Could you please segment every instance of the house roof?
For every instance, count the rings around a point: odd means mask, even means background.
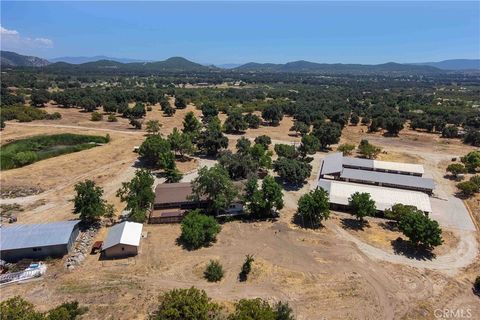
[[[343,157],[343,153],[337,152],[339,153],[333,153],[326,156],[324,158],[322,163],[321,172],[322,175],[326,175],[334,173],[338,173],[342,171],[343,165],[342,161]]]
[[[379,183],[386,184],[392,184],[400,186],[417,188],[433,190],[435,186],[433,179],[407,175],[387,173],[375,171],[362,170],[354,169],[344,168],[341,173],[340,177],[344,179],[353,179],[363,181]]]
[[[155,197],[154,204],[159,204],[178,203],[189,202],[194,201],[189,199],[189,196],[192,195],[192,184],[189,182],[181,182],[179,183],[168,183],[158,184],[155,189]],[[241,181],[234,181],[233,183],[239,194],[243,193],[244,187],[244,183]],[[201,200],[207,199],[203,196]]]
[[[125,221],[121,223],[117,224],[110,228],[109,232],[102,246],[102,250],[104,250],[119,244],[135,246],[139,246],[142,232],[143,228],[143,225],[139,223]]]
[[[320,179],[318,182],[318,187],[320,187],[327,191],[329,195],[329,200],[331,203],[343,205],[349,205],[349,199],[356,191],[361,193],[365,192],[370,194],[371,198],[375,201],[377,209],[383,211],[390,208],[395,204],[402,203],[400,204],[416,206],[420,210],[427,212],[432,212],[429,196],[422,192],[376,186],[330,180]]]
[[[178,203],[192,201],[187,198],[192,194],[192,186],[190,182],[186,182],[182,183],[170,183],[158,184],[155,190],[155,204]]]
[[[43,247],[57,245],[68,244],[72,233],[74,229],[80,221],[78,220],[74,220],[72,221],[67,221],[39,224],[22,224],[11,226],[4,226],[0,227],[0,251],[28,248]]]

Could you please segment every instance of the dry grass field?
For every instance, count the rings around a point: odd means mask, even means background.
[[[472,292],[472,282],[480,269],[478,256],[467,266],[445,270],[437,268],[434,260],[414,261],[424,267],[416,267],[404,262],[408,258],[401,256],[395,264],[372,256],[344,233],[388,255],[393,255],[392,241],[401,235],[396,231],[388,230],[381,222],[372,220],[362,231],[349,228],[342,222],[344,216],[335,214],[318,230],[303,229],[292,223],[298,198],[311,188],[308,184],[298,191],[285,191],[285,207],[277,221],[244,223],[237,221],[223,224],[217,242],[210,247],[188,252],[176,244],[180,231],[180,225],[144,225],[149,236],[141,241],[140,253],[136,258],[114,261],[100,261],[98,255],[90,255],[83,265],[71,271],[64,269],[62,261],[51,261],[45,279],[1,288],[0,300],[20,294],[43,310],[73,298],[90,308],[84,319],[143,319],[155,307],[162,292],[173,288],[197,286],[228,308],[236,299],[261,297],[271,301],[288,301],[294,309],[298,319],[433,319],[435,309],[471,309],[472,314],[480,316],[480,301]],[[18,214],[19,224],[72,219],[73,184],[84,179],[93,179],[104,188],[107,201],[114,203],[119,213],[123,206],[115,196],[116,190],[133,175],[137,156],[132,150],[144,140],[146,132],[131,129],[127,121],[120,118],[117,123],[89,121],[90,115],[75,109],[63,109],[50,105],[46,109],[50,112],[59,111],[63,119],[54,121],[37,121],[25,124],[9,123],[1,135],[2,143],[28,136],[66,132],[104,135],[108,133],[112,140],[107,145],[38,162],[29,166],[2,172],[0,180],[2,188],[35,186],[45,191],[37,195],[2,201],[21,204],[26,209]],[[380,133],[367,134],[365,127],[346,127],[341,142],[358,143],[363,137],[385,149],[379,159],[422,163],[443,192],[452,194],[455,183],[442,177],[452,157],[461,155],[473,149],[457,141],[441,139],[434,135],[405,130],[396,138],[383,137]],[[293,142],[301,139],[288,134],[293,119],[285,117],[280,126],[247,130],[245,136],[252,138],[265,133],[277,141]],[[161,133],[166,135],[175,127],[181,128],[183,116],[189,111],[200,112],[191,106],[168,118],[163,116],[157,104],[145,119],[158,119],[162,124]],[[210,259],[219,259],[227,271],[220,283],[209,283],[202,278],[203,268]],[[438,258],[455,254],[461,242],[457,231],[444,230],[445,243],[434,251]],[[255,258],[251,277],[244,283],[238,281],[238,274],[246,254],[253,254]],[[181,171],[188,172],[199,166],[200,159],[178,164]],[[467,202],[478,217],[480,204],[478,197]],[[318,153],[315,157],[311,181],[318,172],[318,160],[325,153]],[[95,240],[103,240],[108,230],[102,229]],[[239,136],[229,136],[232,145]]]

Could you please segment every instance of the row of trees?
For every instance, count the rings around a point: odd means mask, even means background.
[[[2,319],[9,320],[14,320],[18,319],[25,320],[73,320],[78,319],[81,315],[86,313],[88,309],[85,307],[80,307],[77,301],[66,302],[45,312],[36,311],[33,304],[25,300],[19,296],[15,296],[15,297],[5,300],[0,303],[0,315]]]
[[[178,320],[191,319],[200,320],[217,319],[240,320],[252,319],[259,320],[294,320],[295,318],[292,310],[288,303],[279,302],[275,305],[271,305],[267,302],[259,298],[253,299],[243,299],[235,303],[234,310],[229,313],[218,304],[212,301],[205,292],[194,287],[187,289],[174,289],[164,294],[161,299],[161,302],[157,309],[150,317],[151,320]]]
[[[410,243],[417,247],[422,247],[428,250],[443,243],[441,236],[442,231],[437,222],[431,219],[421,211],[413,206],[408,206],[400,204],[396,204],[392,208],[385,210],[384,214],[386,218],[394,220],[397,222],[399,230],[409,239]],[[299,200],[296,216],[297,222],[305,226],[315,228],[320,226],[323,220],[329,219],[329,200],[328,193],[324,190],[320,188],[303,195]],[[366,216],[376,216],[378,211],[375,202],[368,193],[362,193],[356,192],[349,198],[349,204],[352,214],[363,223]]]
[[[122,183],[122,187],[116,192],[121,201],[126,203],[126,208],[129,212],[129,220],[139,222],[144,222],[147,217],[147,212],[153,203],[154,197],[153,187],[154,179],[151,173],[147,170],[137,170],[134,177],[131,181]],[[93,224],[104,217],[110,219],[114,217],[114,206],[106,202],[103,198],[103,189],[95,184],[91,179],[75,184],[75,190],[76,194],[73,200],[74,204],[73,214],[78,214],[81,220],[88,225]]]

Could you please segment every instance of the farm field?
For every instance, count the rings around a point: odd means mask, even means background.
[[[326,153],[316,153],[314,157],[312,173],[307,184],[297,191],[284,191],[285,208],[281,210],[279,220],[272,222],[231,222],[223,224],[217,242],[210,247],[188,252],[176,244],[180,231],[180,225],[145,225],[144,230],[149,234],[142,242],[139,256],[123,261],[100,261],[97,255],[90,255],[81,266],[68,272],[61,261],[52,262],[43,280],[2,288],[2,300],[19,294],[44,310],[72,298],[89,307],[87,319],[141,319],[154,308],[160,294],[169,289],[195,286],[202,289],[227,308],[232,308],[232,303],[242,298],[261,297],[271,302],[288,301],[295,311],[297,319],[316,319],[320,316],[329,319],[431,319],[436,308],[468,308],[480,314],[478,299],[471,292],[471,284],[480,265],[477,253],[478,233],[445,229],[445,244],[435,249],[435,259],[422,261],[395,255],[391,242],[401,234],[387,230],[383,222],[372,219],[363,231],[346,227],[344,214],[335,214],[318,230],[301,229],[292,222],[299,197],[310,189],[318,172],[318,162]],[[63,115],[61,120],[44,120],[27,123],[7,122],[7,126],[1,133],[2,143],[41,134],[67,133],[97,135],[110,134],[110,143],[92,149],[48,159],[23,167],[1,172],[2,189],[36,187],[44,191],[23,197],[3,198],[1,204],[19,204],[27,209],[16,213],[19,223],[33,223],[71,219],[75,217],[72,213],[73,184],[90,178],[105,189],[105,199],[114,205],[118,213],[124,208],[115,194],[122,182],[130,180],[136,168],[137,155],[132,148],[141,144],[147,133],[143,130],[132,130],[124,118],[114,123],[89,121],[90,115],[75,109],[65,109],[47,105],[48,112],[58,111]],[[443,178],[445,169],[453,157],[458,157],[474,149],[455,140],[441,139],[431,134],[405,130],[397,138],[385,137],[378,133],[366,133],[366,126],[346,126],[340,142],[358,143],[363,137],[384,149],[378,159],[423,164],[428,175],[434,178],[440,193],[451,194],[455,189],[453,181]],[[292,143],[300,140],[288,131],[294,121],[286,116],[277,127],[262,126],[258,129],[249,129],[242,135],[228,135],[230,149],[241,136],[252,138],[267,133],[275,143]],[[184,114],[189,111],[201,114],[193,105],[179,111],[172,117],[164,117],[157,104],[144,120],[156,119],[162,123],[161,134],[166,136],[176,127],[181,128]],[[222,282],[211,284],[203,279],[202,272],[209,259],[220,259],[227,273]],[[237,278],[242,262],[246,254],[254,254],[255,260],[252,275],[246,283],[240,283]],[[195,157],[192,161],[177,164],[180,170],[189,173],[208,162],[204,159]],[[475,198],[468,202],[474,215],[479,201]],[[101,241],[107,233],[104,227],[95,238]]]

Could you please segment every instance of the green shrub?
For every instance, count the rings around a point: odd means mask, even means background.
[[[19,167],[27,165],[35,162],[38,158],[36,152],[32,151],[24,151],[18,153],[14,155],[13,160],[16,166]]]
[[[204,215],[197,210],[192,210],[183,220],[181,226],[181,233],[180,240],[187,249],[195,249],[199,248],[203,246],[208,246],[212,242],[216,240],[216,235],[220,232],[221,228],[217,221],[213,217]]]
[[[252,255],[246,255],[246,258],[244,263],[243,263],[241,271],[239,277],[241,282],[242,281],[246,281],[250,272],[251,272],[251,267],[254,260]]]
[[[219,312],[220,308],[218,304],[212,302],[205,292],[194,287],[187,289],[174,289],[164,294],[161,298],[161,302],[157,309],[149,318],[151,320],[167,320],[196,319],[200,320],[215,319],[219,319]]]
[[[61,119],[62,117],[60,113],[59,112],[55,112],[51,114],[47,114],[45,117],[45,119],[50,120],[54,120]]]
[[[103,119],[103,115],[98,112],[94,111],[96,112],[92,112],[91,117],[91,121],[101,121]]]
[[[20,113],[16,115],[16,119],[20,122],[29,122],[33,121],[33,118],[31,117],[27,114],[23,113]]]
[[[107,119],[108,122],[117,122],[118,120],[116,116],[112,114],[110,114]]]
[[[204,277],[210,282],[216,282],[220,281],[223,277],[224,273],[222,265],[217,261],[211,260],[207,266],[206,270],[204,272]]]

